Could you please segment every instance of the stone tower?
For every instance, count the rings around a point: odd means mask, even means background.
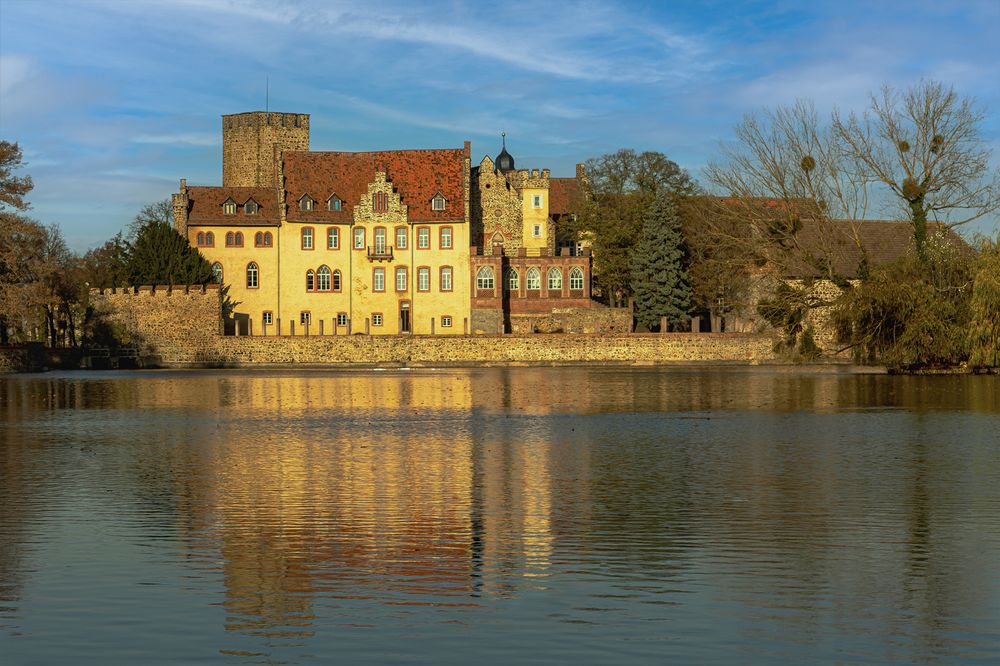
[[[309,114],[267,112],[246,112],[237,114],[223,115],[223,187],[258,187],[274,185],[276,180],[276,160],[282,150],[309,150]]]

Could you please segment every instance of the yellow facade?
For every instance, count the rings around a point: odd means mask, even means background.
[[[464,222],[410,222],[406,208],[383,172],[377,172],[365,195],[356,205],[353,223],[304,223],[284,218],[279,226],[259,227],[187,223],[187,238],[211,263],[221,265],[225,300],[239,334],[263,335],[428,334],[465,334],[468,330],[470,303],[468,202],[464,203],[466,214]],[[371,201],[376,192],[386,194],[387,204],[385,212],[375,212]],[[254,241],[257,232],[272,234],[272,246],[258,246]],[[243,234],[243,244],[226,245],[227,234]],[[214,233],[213,245],[198,244],[199,234]],[[329,271],[329,286],[321,283],[321,273]],[[384,246],[376,248],[378,235],[383,234]],[[257,266],[256,287],[253,280],[251,265]]]
[[[523,247],[535,249],[547,248],[549,244],[548,226],[549,222],[548,188],[534,187],[525,187],[521,190],[522,198],[522,218],[523,222],[522,239]]]

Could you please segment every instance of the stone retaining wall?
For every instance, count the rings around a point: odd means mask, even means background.
[[[511,315],[510,319],[512,333],[517,334],[542,333],[629,333],[633,314],[626,308],[609,308],[602,305],[588,308],[554,308],[551,312],[527,315]]]
[[[533,364],[590,363],[650,364],[674,362],[727,362],[755,364],[774,360],[770,336],[739,334],[682,334],[660,335],[581,335],[423,336],[231,337],[218,336],[207,346],[189,345],[159,349],[159,356],[164,366],[218,366],[268,364],[400,365],[429,366],[472,364]]]

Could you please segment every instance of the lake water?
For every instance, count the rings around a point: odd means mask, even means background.
[[[403,371],[192,371],[77,373],[0,377],[0,660],[3,664],[330,663],[522,664],[886,662],[997,663],[1000,659],[1000,380],[995,377],[889,377],[730,369],[500,368]]]

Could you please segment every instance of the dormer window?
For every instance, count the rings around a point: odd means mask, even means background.
[[[444,197],[439,193],[432,199],[431,203],[431,207],[433,211],[444,211],[446,206],[446,201]]]
[[[232,199],[228,199],[227,201],[223,203],[223,213],[226,215],[235,215],[237,207],[236,203]]]
[[[327,202],[329,211],[334,212],[342,210],[342,202],[336,194],[334,194],[329,198]]]
[[[300,211],[304,211],[306,212],[314,210],[314,200],[308,195],[303,195],[299,201],[299,205]]]
[[[259,209],[257,202],[251,199],[244,203],[244,211],[245,215],[251,216],[257,214]]]

